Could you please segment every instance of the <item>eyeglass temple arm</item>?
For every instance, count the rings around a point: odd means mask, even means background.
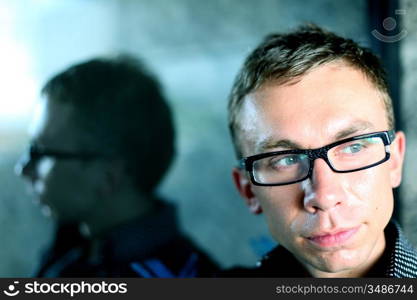
[[[395,140],[395,129],[391,129],[393,130],[389,130],[388,133],[387,131],[389,140],[390,143],[393,142],[394,138]]]
[[[238,159],[238,163],[236,167],[241,170],[246,170],[246,160],[247,159],[243,158],[239,160]]]

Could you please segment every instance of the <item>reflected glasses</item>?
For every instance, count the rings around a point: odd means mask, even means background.
[[[332,170],[337,173],[342,173],[355,172],[376,166],[386,161],[390,158],[390,150],[389,146],[395,138],[395,131],[391,130],[360,135],[338,141],[317,149],[308,149],[304,150],[298,149],[293,150],[277,151],[259,154],[241,159],[239,162],[239,167],[249,172],[252,183],[261,186],[275,186],[286,185],[300,182],[312,176],[314,161],[319,158],[323,159]]]
[[[49,157],[57,159],[82,160],[89,160],[94,159],[103,155],[97,153],[87,152],[69,152],[52,150],[32,144],[29,148],[28,155],[29,161],[37,161],[45,157]]]

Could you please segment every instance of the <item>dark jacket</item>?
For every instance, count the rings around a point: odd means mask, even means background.
[[[385,230],[386,244],[386,248],[383,255],[372,269],[368,273],[365,277],[410,278],[417,278],[417,251],[411,245],[405,237],[398,224],[394,222],[390,222]],[[224,272],[218,277],[312,277],[291,253],[282,246],[277,246],[262,258],[257,264],[256,268],[235,268]]]
[[[54,244],[47,253],[43,262],[36,276],[41,277],[161,277],[165,278],[176,277],[211,277],[218,268],[216,264],[190,241],[179,232],[176,221],[175,210],[172,205],[165,204],[160,207],[157,213],[135,221],[122,225],[108,233],[100,242],[93,245],[90,241],[81,237],[73,227],[67,226],[60,228]]]

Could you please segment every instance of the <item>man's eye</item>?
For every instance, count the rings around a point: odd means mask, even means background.
[[[299,163],[300,159],[298,156],[294,155],[292,156],[286,156],[286,157],[274,160],[272,160],[272,165],[280,167],[283,166],[290,166]]]
[[[354,154],[359,152],[365,147],[364,145],[359,143],[355,143],[347,146],[342,149],[342,152],[345,153],[350,154]]]

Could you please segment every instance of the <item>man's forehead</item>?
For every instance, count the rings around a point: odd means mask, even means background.
[[[78,129],[79,130],[74,119],[73,108],[71,105],[54,101],[51,101],[47,99],[43,99],[37,106],[34,115],[33,119],[29,127],[29,133],[32,138],[33,142],[45,146],[55,147],[56,146],[64,147],[71,142],[75,143]]]
[[[266,136],[262,139],[254,141],[254,147],[258,153],[264,152],[271,151],[278,148],[285,149],[307,149],[312,147],[307,144],[297,136],[280,135],[279,132],[272,136]],[[328,143],[330,143],[350,137],[361,134],[370,132],[375,131],[375,126],[371,123],[367,121],[363,120],[353,120],[351,124],[345,127],[341,127],[340,129],[329,135]]]
[[[245,97],[240,110],[238,123],[240,142],[243,147],[251,150],[248,155],[263,152],[268,149],[283,146],[287,148],[309,148],[315,142],[307,141],[302,136],[309,136],[318,139],[321,135],[323,143],[329,143],[350,136],[377,130],[386,130],[387,123],[385,106],[379,93],[373,85],[369,83],[360,71],[348,67],[330,66],[314,71],[302,78],[295,83],[283,86],[270,84]],[[346,74],[354,78],[345,78]]]

